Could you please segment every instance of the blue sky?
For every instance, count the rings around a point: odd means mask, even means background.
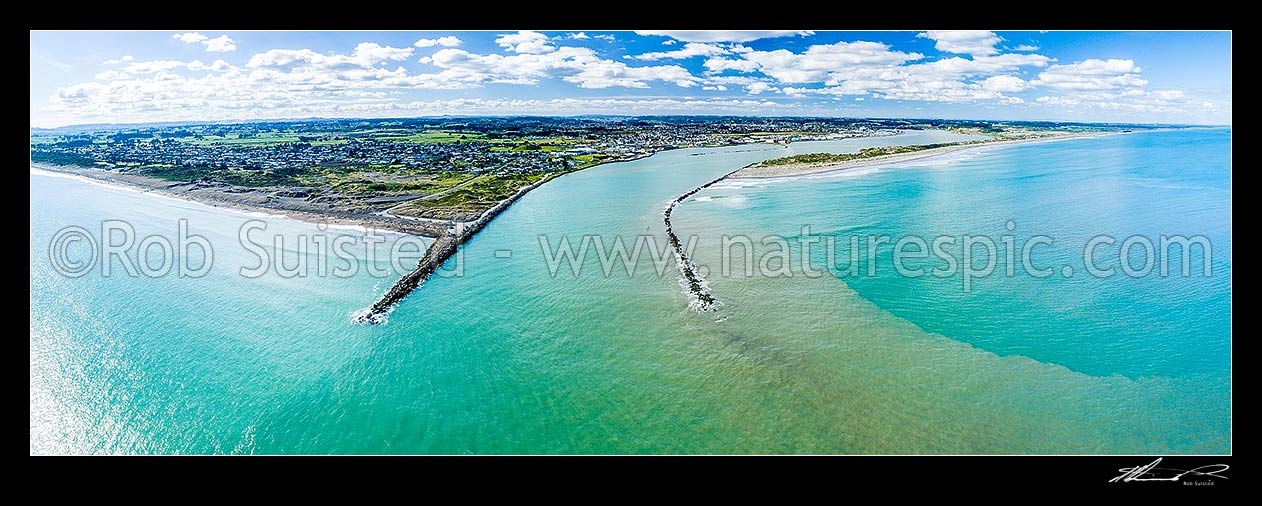
[[[47,127],[86,123],[245,120],[314,117],[400,117],[438,115],[717,114],[1059,120],[1066,121],[1231,124],[1231,36],[1229,32],[1015,32],[997,31],[815,32],[806,31],[364,32],[217,32],[196,32],[123,31],[31,32],[31,126]]]

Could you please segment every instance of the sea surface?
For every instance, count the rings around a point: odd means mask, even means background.
[[[715,311],[694,312],[667,249],[661,211],[678,194],[749,163],[794,153],[853,151],[875,145],[946,142],[968,138],[944,132],[914,132],[898,137],[676,150],[568,174],[526,195],[469,242],[438,274],[401,303],[383,326],[353,325],[352,316],[376,300],[400,274],[388,258],[397,234],[369,244],[363,231],[231,211],[32,170],[30,216],[31,453],[444,454],[585,453],[1071,453],[1226,453],[1231,451],[1231,129],[1199,129],[1146,132],[978,149],[913,162],[798,178],[723,181],[680,204],[672,220],[721,304]],[[898,273],[891,251],[903,237],[954,237],[957,259],[965,236],[989,237],[998,246],[994,274],[972,278]],[[1158,242],[1162,235],[1202,236],[1213,248],[1193,251],[1191,274],[1184,277],[1177,257],[1168,276],[1123,274],[1118,247],[1132,235]],[[158,236],[168,239],[187,272],[128,274],[123,259],[157,268],[164,254]],[[870,276],[863,247],[858,272],[847,270],[851,237],[890,237],[875,248]],[[1089,275],[1082,254],[1088,240],[1106,234],[1116,242],[1096,247],[1092,262],[1117,271],[1110,277]],[[743,257],[723,254],[724,237],[751,240],[755,273],[746,277]],[[1038,278],[1020,270],[1020,246],[1037,235],[1052,239],[1032,249],[1029,262],[1054,274]],[[201,248],[180,248],[181,221],[214,251],[207,270]],[[620,239],[629,250],[645,245],[636,263],[600,257]],[[134,231],[133,246],[104,260],[106,246],[126,243],[121,223],[102,221],[118,220]],[[77,277],[63,275],[93,255],[89,243],[97,245],[97,263]],[[1126,260],[1143,267],[1143,241],[1135,240]],[[565,245],[589,253],[570,263],[556,254]],[[320,247],[339,238],[355,260]],[[1004,235],[1016,244],[1016,263],[1004,258]],[[944,265],[931,257],[904,261],[928,269]],[[280,267],[252,276],[263,255]],[[971,262],[979,270],[988,257],[978,244]],[[828,236],[836,242],[835,262],[822,249]],[[782,239],[786,255],[769,255]]]

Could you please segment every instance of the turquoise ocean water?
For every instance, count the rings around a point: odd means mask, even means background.
[[[633,244],[640,235],[666,246],[660,212],[676,195],[748,163],[785,154],[958,139],[949,133],[913,133],[906,137],[672,151],[566,175],[528,194],[465,246],[463,255],[405,300],[382,326],[353,326],[350,315],[372,303],[397,277],[366,272],[390,264],[380,244],[353,276],[240,276],[258,261],[237,239],[241,226],[259,217],[31,171],[31,451],[39,453],[1212,453],[1231,451],[1231,284],[1230,129],[1140,133],[982,149],[896,166],[793,179],[722,182],[684,202],[674,214],[677,233],[698,236],[694,259],[713,270],[707,280],[722,305],[712,314],[690,311],[672,259],[658,277],[651,255],[643,254],[632,276],[616,265],[606,276],[597,254],[587,255],[577,276],[564,262],[552,276],[544,250],[564,238],[576,249],[586,236]],[[750,277],[721,274],[721,236],[798,238],[804,225],[814,234],[838,237],[838,259],[845,261],[851,235],[1013,236],[1018,244],[1039,233],[1055,239],[1032,254],[1034,265],[1057,267],[1051,277],[990,275],[963,291],[960,276],[911,278],[893,273],[889,244],[877,248],[876,276],[850,275],[837,266],[824,276]],[[177,242],[178,219],[213,245],[213,267],[201,278],[131,276],[94,270],[74,279],[55,273],[48,248],[58,231],[75,224],[98,236],[103,219],[125,220],[140,238],[156,233]],[[1083,273],[1082,244],[1100,233],[1114,236],[1202,235],[1212,241],[1211,276],[1161,276],[1096,278]],[[298,247],[317,235],[362,233],[266,217],[267,230],[252,232],[270,256],[340,266],[340,260]],[[1096,264],[1117,264],[1117,249],[1100,248]],[[1077,268],[1070,278],[1060,274],[1062,264]]]

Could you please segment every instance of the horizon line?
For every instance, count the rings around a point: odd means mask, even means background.
[[[398,120],[440,118],[542,118],[577,119],[586,117],[649,118],[679,117],[690,118],[746,118],[882,120],[920,120],[1031,123],[1053,123],[1087,125],[1171,126],[1232,127],[1232,123],[1183,123],[1086,121],[1045,119],[1001,119],[887,116],[832,116],[810,115],[704,114],[640,114],[636,115],[589,113],[566,115],[524,114],[445,114],[402,116],[363,117],[349,116],[321,116],[260,119],[185,120],[135,122],[75,123],[49,127],[29,126],[29,131],[44,130],[49,131],[70,128],[100,127],[105,128],[220,124],[224,125],[274,122],[278,123],[320,120]]]

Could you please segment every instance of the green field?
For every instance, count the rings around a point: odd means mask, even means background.
[[[439,219],[465,219],[473,216],[507,198],[520,189],[551,175],[551,173],[538,173],[534,174],[515,174],[487,175],[475,182],[436,199],[414,200],[393,211],[397,214]]]
[[[207,169],[203,168],[151,165],[132,169],[138,174],[174,182],[218,182],[238,186],[252,187],[269,186],[318,186],[322,184],[319,177],[313,177],[312,169],[300,169],[264,170],[228,168],[224,169]]]
[[[368,138],[376,140],[409,143],[428,143],[437,144],[481,140],[485,138],[485,134],[444,131],[426,131],[415,133],[409,133],[396,129],[370,129],[341,133],[334,135],[317,135],[312,138],[297,132],[263,132],[242,137],[238,134],[190,136],[175,138],[179,141],[205,147],[223,146],[228,147],[255,147],[289,143],[306,142],[314,146],[342,145],[350,142],[350,138]]]
[[[426,131],[410,135],[402,136],[389,135],[376,137],[379,140],[388,141],[418,143],[449,143],[473,140],[480,140],[485,138],[485,135],[480,133],[469,133],[442,131]]]
[[[573,159],[578,164],[574,167],[576,170],[588,168],[606,162],[612,156],[604,153],[593,153],[574,156]]]
[[[442,172],[432,175],[423,175],[396,177],[385,180],[373,180],[363,173],[351,174],[334,184],[334,189],[341,193],[355,194],[368,193],[406,193],[431,194],[446,190],[468,181],[477,176],[467,173]]]
[[[254,147],[267,145],[299,142],[299,137],[295,134],[263,133],[256,136],[241,137],[237,135],[220,136],[214,135],[184,137],[177,140],[200,146],[243,146]]]
[[[330,139],[326,140],[321,140],[311,141],[309,145],[316,146],[340,145],[350,142],[348,139]]]
[[[544,143],[530,141],[507,143],[501,143],[490,148],[492,151],[513,152],[528,152],[532,151],[547,152],[555,152],[567,150],[571,147],[569,144]]]
[[[474,178],[474,174],[461,172],[409,170],[384,166],[356,167],[336,166],[287,168],[283,169],[252,169],[180,167],[156,165],[132,166],[118,166],[149,177],[179,182],[210,181],[249,187],[272,186],[297,186],[310,187],[329,186],[340,193],[357,194],[413,192],[427,194],[447,189]]]

